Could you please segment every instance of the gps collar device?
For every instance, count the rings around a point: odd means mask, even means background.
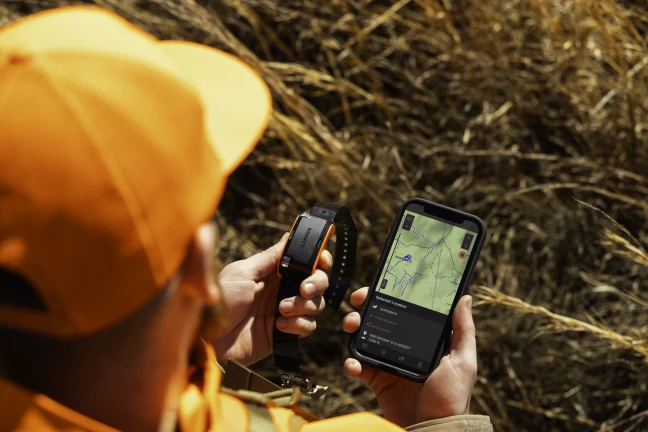
[[[329,278],[329,286],[324,295],[327,305],[335,309],[340,306],[353,275],[357,244],[357,231],[349,210],[345,207],[319,202],[309,212],[303,213],[296,218],[278,264],[278,274],[281,279],[276,306],[284,299],[298,295],[301,282],[315,272],[320,258],[330,237],[336,232],[336,245],[334,261]],[[275,363],[284,387],[300,387],[303,393],[317,399],[326,392],[327,387],[319,386],[309,381],[302,371],[299,352],[298,336],[281,332],[275,324],[273,334],[273,350]],[[280,316],[277,308],[276,317]]]

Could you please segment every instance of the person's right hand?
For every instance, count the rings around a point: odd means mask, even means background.
[[[355,359],[346,359],[344,366],[345,374],[350,377],[357,377],[367,384],[376,396],[386,419],[403,427],[438,418],[467,413],[471,394],[477,371],[477,361],[475,331],[471,310],[473,297],[463,296],[457,304],[452,317],[453,330],[449,353],[443,357],[438,366],[424,383],[416,383],[364,364]],[[351,312],[343,320],[343,330],[348,333],[354,333],[360,326],[360,315],[356,312]],[[368,288],[363,288],[351,294],[351,305],[360,308],[367,298]]]

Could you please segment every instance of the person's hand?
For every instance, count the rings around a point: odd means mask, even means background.
[[[350,377],[358,377],[369,386],[376,396],[386,418],[392,422],[404,427],[428,420],[467,413],[471,394],[477,371],[477,362],[475,328],[472,317],[472,296],[463,296],[457,304],[452,317],[453,330],[449,353],[442,358],[437,368],[424,383],[415,383],[361,363],[355,359],[348,358],[344,365],[345,374]],[[354,333],[360,326],[360,315],[356,312],[351,312],[344,318],[343,327],[347,333]],[[363,288],[351,294],[351,305],[360,308],[367,298],[368,288]]]
[[[267,356],[272,350],[272,335],[275,322],[275,311],[280,278],[276,275],[278,261],[287,237],[286,233],[279,242],[270,248],[247,259],[231,263],[220,272],[218,282],[227,311],[227,317],[216,339],[212,341],[219,359],[224,360],[231,357],[247,365],[251,364]],[[332,264],[332,256],[328,251],[324,251],[319,262],[319,269],[300,284],[300,295],[283,300],[279,306],[282,317],[277,320],[277,326],[282,332],[306,336],[315,331],[316,323],[313,317],[324,309],[325,302],[322,296],[328,285],[328,277],[325,272]]]

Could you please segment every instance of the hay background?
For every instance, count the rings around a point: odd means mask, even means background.
[[[401,0],[397,2],[358,0],[227,0],[222,2],[181,0],[97,0],[92,3],[112,9],[160,37],[196,40],[237,54],[262,73],[272,89],[276,107],[269,130],[261,145],[232,178],[220,213],[225,242],[222,260],[244,257],[275,242],[289,227],[296,214],[321,199],[350,206],[361,234],[355,289],[370,282],[388,227],[401,200],[418,195],[480,215],[491,229],[473,283],[480,369],[470,410],[490,415],[497,430],[648,430],[648,329],[646,280],[648,275],[648,149],[647,10],[643,2],[603,0]],[[319,331],[304,344],[310,374],[333,389],[325,401],[308,405],[319,415],[331,416],[363,409],[380,411],[365,387],[341,374],[345,338],[341,335],[340,314],[329,311],[319,320]],[[25,14],[68,2],[60,1],[0,1],[0,23],[5,24]],[[266,361],[258,369],[269,370]]]

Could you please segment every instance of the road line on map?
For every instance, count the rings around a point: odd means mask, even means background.
[[[447,242],[444,242],[444,247],[445,247],[450,251],[450,255],[453,267],[453,271],[457,272],[460,276],[463,276],[463,273],[458,271],[456,268],[454,260],[454,253],[453,253],[451,248],[448,246]]]
[[[441,259],[441,255],[443,251],[443,245],[442,243],[438,258],[437,271],[435,277],[435,284],[433,294],[432,304],[431,309],[433,310],[434,305],[436,297],[436,293],[438,282],[439,276],[439,272]],[[445,231],[446,225],[444,222],[443,227],[442,239],[441,241],[445,243]]]
[[[412,227],[414,234],[420,236],[431,244],[430,250],[428,252],[421,261],[419,267],[415,276],[410,275],[404,270],[405,274],[407,274],[410,278],[406,285],[404,287],[402,291],[400,296],[403,297],[406,290],[409,285],[412,281],[417,279],[420,275],[420,271],[426,258],[431,254],[432,254],[436,246],[434,242],[426,238],[423,234],[419,234],[416,230],[415,226],[413,224]],[[392,291],[394,291],[397,285],[397,284],[393,287]],[[399,283],[404,279],[404,275],[403,277],[399,282]],[[444,225],[444,234],[445,232],[445,223]],[[442,238],[443,241],[443,235]]]
[[[390,264],[396,249],[398,248],[398,245],[401,233],[398,233],[398,236],[396,240],[395,246],[391,253],[391,255],[388,261],[387,260],[387,265],[389,265]],[[395,274],[391,273],[391,270],[398,265],[398,263],[393,266],[392,267],[387,269],[386,274],[390,274],[391,275],[397,280],[397,276]],[[394,284],[392,290],[393,291],[395,290],[396,284]]]
[[[412,244],[408,245],[401,242],[400,242],[403,246],[407,247],[411,247],[413,246],[422,248],[426,248],[426,249],[430,246],[423,246],[415,244]]]
[[[412,229],[414,230],[414,234],[419,236],[426,240],[434,245],[435,245],[434,242],[426,238],[422,233],[418,233],[414,225],[412,225]],[[445,223],[444,226],[445,228]]]

